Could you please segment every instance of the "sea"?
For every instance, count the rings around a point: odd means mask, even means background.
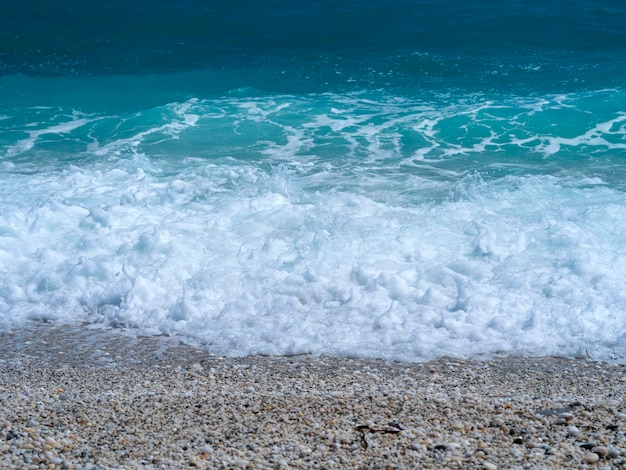
[[[67,327],[118,329],[140,336],[175,336],[224,356],[309,354],[421,362],[445,356],[472,359],[506,355],[581,357],[626,363],[626,2],[615,0],[255,0],[111,0],[96,2],[73,0],[0,1],[0,331],[19,331],[41,321]]]

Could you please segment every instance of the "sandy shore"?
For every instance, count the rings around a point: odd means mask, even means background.
[[[442,360],[420,364],[323,357],[250,357],[233,359],[214,356],[170,338],[133,339],[117,333],[62,328],[40,325],[29,331],[0,335],[0,468],[328,468],[613,468],[626,466],[626,377],[624,367],[583,360],[506,358],[483,361]]]

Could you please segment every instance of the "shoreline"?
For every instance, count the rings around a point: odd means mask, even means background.
[[[504,357],[484,360],[441,359],[423,364],[319,356],[252,356],[226,359],[168,337],[133,338],[107,331],[39,324],[30,329],[0,335],[0,467],[7,468],[271,468],[608,468],[626,465],[626,368],[582,359]]]

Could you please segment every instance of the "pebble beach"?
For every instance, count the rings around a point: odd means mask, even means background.
[[[626,466],[626,379],[624,367],[582,359],[506,357],[475,360],[442,359],[427,363],[407,363],[332,357],[220,357],[170,337],[136,338],[119,332],[43,324],[17,332],[0,334],[0,467],[8,469],[231,468],[285,469],[292,468],[483,468],[620,468]]]

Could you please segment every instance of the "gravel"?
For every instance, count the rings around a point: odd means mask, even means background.
[[[405,363],[374,360],[308,356],[227,358],[213,355],[201,348],[182,344],[174,337],[134,338],[123,332],[53,325],[36,325],[20,332],[0,334],[0,468],[55,469],[182,468],[454,468],[613,468],[626,466],[626,379],[624,367],[580,359],[507,357],[476,360],[443,359],[427,363]]]

